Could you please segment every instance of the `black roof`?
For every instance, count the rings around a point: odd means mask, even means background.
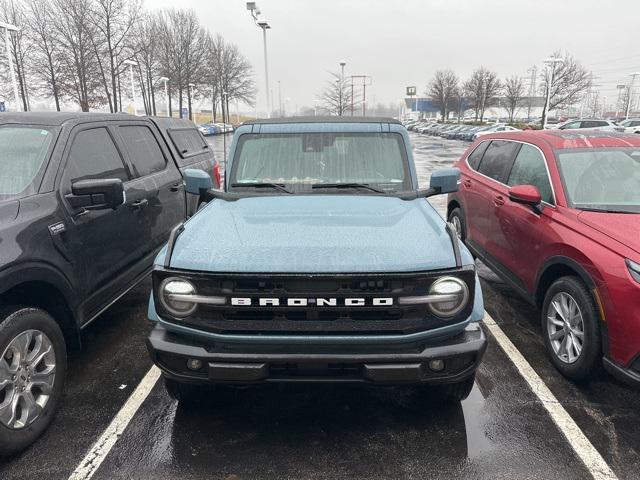
[[[245,125],[258,124],[287,124],[310,123],[385,123],[402,124],[398,120],[388,117],[372,117],[350,116],[301,116],[299,117],[291,117],[264,119],[257,119],[244,122]]]
[[[108,113],[88,112],[10,112],[8,113],[0,113],[0,123],[34,124],[35,125],[61,125],[69,121],[79,120],[84,121],[95,121],[124,120],[134,118],[132,115],[121,113],[112,114]]]

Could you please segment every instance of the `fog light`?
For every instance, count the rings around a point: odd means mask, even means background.
[[[202,361],[198,359],[190,359],[187,361],[187,365],[188,369],[193,370],[199,370],[202,366]]]
[[[439,359],[435,360],[431,360],[429,363],[429,368],[433,371],[434,371],[438,372],[443,370],[445,366],[444,361]]]

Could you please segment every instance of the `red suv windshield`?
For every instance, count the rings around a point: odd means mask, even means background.
[[[640,213],[640,148],[608,148],[606,149],[582,149],[557,151],[556,154],[568,202],[572,207],[585,210],[606,211],[629,213]]]

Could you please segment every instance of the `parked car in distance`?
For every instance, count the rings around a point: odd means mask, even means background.
[[[215,135],[218,133],[220,133],[217,126],[211,122],[207,123],[206,123],[198,125],[198,130],[205,136],[210,136]]]
[[[620,122],[619,126],[623,128],[625,133],[630,133],[639,134],[640,132],[640,119],[636,118],[632,118],[634,119],[623,120],[625,121]]]
[[[520,131],[519,129],[508,125],[500,124],[494,124],[478,131],[473,134],[473,140],[488,134],[499,132],[515,132]]]
[[[459,172],[454,168],[433,172],[429,189],[419,191],[407,129],[391,118],[302,117],[247,122],[236,131],[231,145],[224,193],[210,190],[210,179],[199,172],[187,172],[186,191],[201,195],[207,205],[173,234],[165,250],[157,257],[148,317],[155,325],[146,342],[152,358],[162,371],[168,393],[181,401],[199,384],[323,381],[387,384],[407,383],[433,386],[439,393],[456,402],[469,395],[476,371],[487,344],[478,322],[483,318],[483,302],[472,256],[425,197],[458,189]]]
[[[609,120],[589,119],[581,119],[577,120],[573,120],[551,128],[562,130],[589,129],[604,131],[609,131],[624,132],[624,127],[620,126]]]
[[[640,138],[636,135],[610,135],[606,132],[585,131],[578,137],[570,131],[546,130],[489,135],[476,141],[455,165],[461,170],[461,189],[448,198],[448,218],[471,251],[525,298],[540,309],[543,339],[554,365],[567,377],[576,380],[587,379],[603,364],[613,375],[640,386]]]
[[[0,456],[23,450],[47,428],[61,399],[68,355],[80,349],[80,331],[149,273],[155,256],[167,240],[172,228],[186,219],[187,201],[180,169],[186,165],[194,171],[201,164],[182,161],[203,158],[202,138],[193,124],[184,120],[138,117],[121,114],[41,113],[3,113],[0,121]],[[193,156],[174,156],[174,147]],[[212,165],[207,162],[206,173],[211,174]],[[208,161],[213,158],[209,148]]]

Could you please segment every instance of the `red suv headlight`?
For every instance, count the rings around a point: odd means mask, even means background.
[[[633,278],[639,283],[640,283],[640,264],[637,263],[629,259],[626,259],[626,263],[630,273]]]

